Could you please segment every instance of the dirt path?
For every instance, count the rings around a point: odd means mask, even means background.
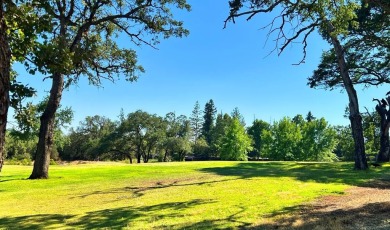
[[[347,190],[345,195],[337,196],[326,196],[310,204],[300,207],[296,213],[287,217],[280,215],[273,218],[275,221],[262,226],[260,228],[269,229],[316,229],[321,230],[326,229],[337,230],[352,229],[350,230],[363,229],[375,229],[386,230],[390,229],[390,180],[386,181],[377,181],[366,185],[366,187],[354,187]]]

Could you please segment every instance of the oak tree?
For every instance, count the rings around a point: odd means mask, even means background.
[[[183,0],[142,0],[120,1],[94,0],[76,0],[64,1],[58,0],[56,1],[38,1],[37,7],[41,15],[49,15],[53,26],[50,32],[41,37],[42,41],[36,48],[29,57],[30,63],[28,67],[31,72],[38,71],[46,75],[52,82],[48,104],[40,119],[41,123],[39,138],[34,166],[30,179],[49,178],[48,170],[53,140],[53,130],[55,115],[60,104],[63,90],[70,85],[77,82],[81,76],[87,77],[91,84],[100,85],[103,79],[114,81],[119,77],[123,76],[129,81],[135,81],[144,69],[137,62],[136,51],[130,47],[120,47],[117,42],[121,34],[126,35],[129,42],[132,46],[147,45],[153,47],[158,44],[160,37],[167,38],[172,36],[181,37],[187,35],[188,31],[183,28],[183,23],[173,18],[171,8],[190,10],[190,6]]]
[[[279,0],[274,1],[266,0],[229,0],[230,9],[230,13],[225,22],[225,26],[230,21],[235,22],[235,19],[242,16],[246,16],[248,21],[258,14],[277,12],[278,15],[269,23],[269,36],[275,35],[275,51],[279,54],[283,52],[291,43],[300,42],[303,46],[303,58],[298,64],[304,63],[309,36],[316,31],[320,32],[324,39],[332,45],[337,62],[337,70],[340,74],[344,88],[347,93],[349,101],[350,120],[355,147],[355,169],[363,170],[368,168],[365,151],[362,123],[359,107],[358,97],[348,70],[347,61],[342,42],[348,37],[349,27],[358,27],[356,10],[360,8],[360,2],[356,0],[341,0],[329,1],[325,0],[315,1],[301,1]]]

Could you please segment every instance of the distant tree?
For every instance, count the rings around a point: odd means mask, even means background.
[[[212,143],[212,138],[211,134],[213,127],[214,129],[215,116],[217,111],[213,101],[211,98],[205,105],[203,120],[202,133],[202,137],[203,135],[206,141],[207,141],[208,145],[211,145]]]
[[[300,155],[296,157],[298,160],[311,161],[337,161],[337,156],[333,152],[335,149],[338,142],[336,133],[335,129],[328,124],[324,118],[308,121],[301,127],[302,138],[300,144],[299,143]]]
[[[156,45],[160,37],[168,38],[172,36],[181,37],[187,35],[188,31],[183,28],[183,23],[174,19],[171,11],[172,7],[189,10],[190,6],[183,0],[154,0],[108,1],[104,0],[88,1],[38,1],[36,6],[40,15],[48,15],[51,20],[50,32],[40,37],[42,41],[30,55],[31,64],[29,68],[31,72],[38,71],[47,76],[52,80],[49,100],[46,108],[41,117],[41,125],[34,167],[30,179],[48,178],[48,171],[50,151],[53,140],[53,128],[55,115],[61,100],[63,89],[75,82],[82,76],[86,76],[92,85],[100,85],[103,79],[115,81],[117,77],[125,76],[126,80],[133,81],[137,79],[139,73],[145,71],[137,62],[136,52],[129,48],[122,48],[118,46],[116,38],[121,34],[127,35],[130,42],[136,45],[144,44],[150,46]]]
[[[5,146],[6,151],[4,152],[6,153],[5,157],[8,159],[13,159],[19,161],[24,161],[28,163],[31,163],[32,158],[36,148],[37,138],[37,137],[32,136],[31,138],[25,139],[26,138],[19,136],[21,135],[15,135],[15,133],[13,133],[13,130],[9,130],[8,132],[7,130],[7,141]]]
[[[305,120],[301,114],[299,114],[295,116],[292,118],[292,120],[296,125],[300,126],[304,124],[305,122]]]
[[[227,128],[225,136],[221,139],[220,148],[220,155],[222,160],[234,160],[247,161],[247,154],[252,148],[251,138],[246,134],[245,129],[237,118],[233,118],[228,127]]]
[[[271,126],[270,130],[263,130],[262,134],[263,146],[264,155],[269,158],[273,160],[280,160],[284,161],[289,160],[298,160],[299,156],[301,152],[299,148],[299,144],[302,139],[302,135],[299,126],[292,122],[292,120],[286,117],[278,122],[274,122]]]
[[[216,120],[216,124],[212,131],[212,144],[210,147],[208,156],[210,157],[212,156],[219,157],[221,151],[220,151],[222,144],[222,140],[225,136],[228,128],[230,126],[233,119],[227,114],[222,114],[218,114]]]
[[[246,125],[245,120],[243,116],[240,112],[238,108],[239,107],[235,107],[231,113],[231,116],[233,119],[236,118],[240,121],[241,125],[245,127]]]
[[[373,155],[377,155],[379,153],[380,149],[381,123],[381,119],[378,113],[375,111],[369,112],[368,110],[364,113],[362,113],[363,125],[364,135],[365,133],[366,148],[367,154]]]
[[[124,123],[122,123],[119,129],[123,131],[122,135],[127,136],[127,141],[131,143],[134,152],[137,160],[137,163],[141,163],[141,159],[144,155],[143,161],[147,163],[150,157],[151,150],[157,146],[159,138],[164,135],[164,131],[165,125],[163,124],[163,120],[155,115],[151,115],[145,112],[141,111],[137,111],[133,113],[130,113]]]
[[[19,139],[25,141],[33,140],[37,140],[39,132],[39,118],[42,114],[49,98],[44,98],[43,100],[36,104],[30,102],[23,105],[19,104],[20,108],[15,110],[14,117],[17,123],[18,124],[11,129],[10,135],[14,136],[18,136]],[[54,135],[59,139],[54,141],[52,146],[51,155],[52,158],[57,160],[59,156],[59,148],[64,148],[64,134],[62,130],[68,128],[72,121],[73,117],[73,110],[69,107],[61,108],[61,105],[57,112],[54,127]],[[35,152],[30,156],[34,157]]]
[[[210,147],[207,143],[205,139],[202,137],[200,137],[195,144],[194,142],[192,146],[192,151],[194,154],[194,156],[195,158],[204,160],[209,159],[210,155]]]
[[[191,150],[191,145],[190,141],[191,137],[191,129],[190,122],[186,116],[182,115],[178,116],[174,113],[168,113],[164,119],[167,125],[165,142],[164,140],[163,144],[164,154],[162,161],[168,161],[171,156],[174,160],[183,161],[185,157]]]
[[[250,156],[255,157],[257,158],[262,157],[263,149],[263,141],[262,134],[263,130],[270,130],[270,124],[264,121],[256,119],[256,120],[253,121],[252,125],[248,127],[247,131],[248,135],[250,135],[253,141],[253,149],[250,153]]]
[[[96,115],[94,116],[88,116],[82,121],[80,123],[76,130],[72,129],[69,134],[69,141],[64,147],[64,151],[60,157],[67,160],[99,160],[101,157],[101,147],[102,141],[116,129],[116,124],[108,118],[103,116]]]
[[[309,122],[310,122],[316,119],[311,112],[310,110],[306,116],[306,121]]]
[[[15,130],[19,132],[19,135],[23,135],[27,138],[33,135],[38,137],[39,132],[39,128],[40,118],[48,102],[48,96],[41,101],[36,104],[29,102],[24,105],[20,104],[20,108],[17,109],[14,114],[14,117],[17,123]],[[74,114],[73,110],[69,107],[62,108],[60,105],[56,118],[54,126],[56,131],[62,128],[67,128],[71,124]]]
[[[190,122],[192,130],[194,142],[196,143],[202,132],[202,127],[203,121],[202,112],[198,101],[196,101],[195,105],[190,118]]]
[[[353,161],[354,159],[354,143],[353,139],[351,135],[351,130],[350,126],[336,126],[335,129],[337,134],[338,144],[337,143],[334,153],[340,158],[345,161]]]

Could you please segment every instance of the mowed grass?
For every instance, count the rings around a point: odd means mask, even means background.
[[[342,195],[349,186],[362,185],[370,180],[390,177],[389,165],[363,172],[353,170],[353,164],[349,163],[252,162],[181,162],[179,163],[160,163],[133,165],[116,163],[99,163],[50,166],[50,180],[26,180],[33,168],[28,166],[15,166],[5,165],[0,176],[0,229],[88,229],[95,228],[118,229],[212,229],[260,228],[276,215],[289,215],[303,205],[321,196],[328,195]]]

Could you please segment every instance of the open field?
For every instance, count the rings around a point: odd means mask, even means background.
[[[29,166],[15,166],[5,165],[0,176],[0,229],[52,229],[56,228],[71,229],[99,228],[120,229],[205,229],[270,228],[279,227],[282,222],[288,227],[294,224],[305,226],[297,216],[313,212],[312,208],[327,202],[349,196],[349,201],[360,195],[351,196],[350,191],[355,191],[356,186],[371,188],[373,196],[381,196],[374,192],[380,188],[387,191],[390,187],[378,185],[378,181],[387,182],[390,178],[390,164],[366,172],[354,171],[352,163],[241,162],[182,162],[180,163],[160,163],[133,165],[117,163],[96,163],[50,166],[50,180],[26,180],[33,168]],[[389,207],[390,198],[375,204],[381,207]]]

